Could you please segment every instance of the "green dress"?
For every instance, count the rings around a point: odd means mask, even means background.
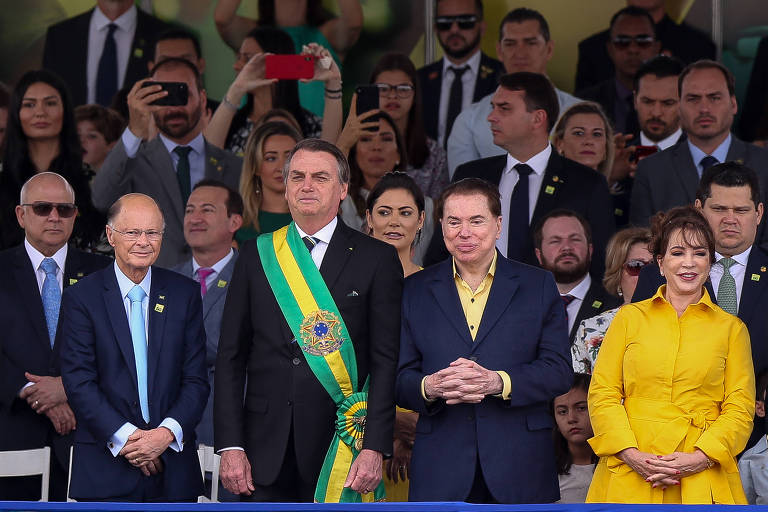
[[[240,245],[247,240],[257,238],[260,234],[273,232],[289,224],[292,219],[290,213],[275,213],[259,210],[258,220],[261,231],[257,231],[252,225],[242,227],[235,233],[235,239]]]

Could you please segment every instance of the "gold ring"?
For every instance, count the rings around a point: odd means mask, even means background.
[[[35,400],[33,404],[33,407],[37,408],[36,407],[38,406],[39,402],[38,400]]]

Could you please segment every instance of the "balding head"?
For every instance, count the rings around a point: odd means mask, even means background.
[[[74,192],[68,182],[58,174],[50,172],[45,172],[34,175],[23,185],[20,196],[20,203],[16,208],[17,221],[24,230],[26,239],[31,245],[46,257],[50,257],[66,244],[72,233],[76,216],[77,210],[74,204]]]
[[[106,230],[108,240],[114,249],[116,262],[120,270],[135,283],[140,283],[147,273],[149,268],[156,260],[159,255],[164,227],[163,215],[156,202],[150,197],[144,194],[132,193],[123,196],[113,204],[108,213],[108,224]]]

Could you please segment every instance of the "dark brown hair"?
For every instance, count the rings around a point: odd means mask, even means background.
[[[547,129],[550,133],[559,115],[559,104],[556,92],[552,83],[547,76],[541,74],[529,72],[518,72],[502,75],[499,80],[500,86],[511,91],[524,91],[524,101],[527,112],[532,112],[535,110],[544,110],[547,116]]]
[[[501,216],[501,201],[499,192],[497,187],[482,179],[478,178],[466,178],[450,184],[442,193],[438,201],[436,209],[436,215],[438,219],[442,219],[445,202],[452,196],[457,195],[461,195],[466,196],[478,194],[486,197],[491,214],[495,217]]]
[[[557,208],[547,213],[535,224],[533,232],[533,240],[535,248],[541,249],[543,240],[543,228],[545,223],[549,220],[553,218],[569,217],[577,219],[581,225],[584,231],[586,240],[588,244],[592,244],[592,234],[591,227],[587,219],[581,214],[573,210],[562,208]]]
[[[121,135],[126,125],[124,118],[119,113],[112,109],[95,104],[79,105],[74,110],[75,119],[76,123],[87,121],[92,123],[96,131],[100,133],[108,144],[117,140]]]
[[[568,448],[568,443],[556,424],[553,428],[553,437],[555,452],[555,457],[558,475],[562,475],[569,474],[570,469],[573,464],[573,458]],[[591,379],[591,375],[582,373],[574,373],[574,381],[571,389],[579,389],[588,392]],[[598,457],[593,453],[590,460],[594,464],[598,462]],[[550,409],[554,416],[554,398],[550,405]]]
[[[659,212],[651,218],[651,241],[649,249],[655,258],[663,257],[666,253],[671,238],[676,232],[681,231],[684,242],[691,247],[704,246],[709,252],[710,262],[715,262],[715,244],[714,235],[708,222],[700,210],[691,205],[672,208],[666,212]]]
[[[690,72],[694,70],[717,69],[723,74],[730,96],[735,96],[735,78],[732,72],[722,64],[713,60],[703,59],[688,65],[683,69],[678,78],[678,93],[682,102],[682,86],[685,79]]]

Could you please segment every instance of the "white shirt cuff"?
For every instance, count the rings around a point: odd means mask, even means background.
[[[160,424],[158,427],[165,427],[169,429],[174,436],[174,441],[168,446],[176,452],[181,452],[183,448],[183,431],[179,423],[174,419],[167,416]]]
[[[127,441],[129,436],[133,434],[137,429],[137,427],[129,422],[126,422],[111,436],[107,444],[107,447],[114,457],[117,457]]]
[[[141,139],[132,133],[127,126],[121,137],[126,154],[127,158],[134,158],[139,148],[142,141]]]
[[[219,454],[220,454],[225,451],[236,450],[242,451],[244,452],[245,451],[244,448],[237,446],[233,446],[231,447],[226,447],[221,449],[216,452]]]
[[[27,382],[20,390],[18,394],[16,395],[20,397],[22,391],[28,387],[34,385],[34,383],[32,382]]]

